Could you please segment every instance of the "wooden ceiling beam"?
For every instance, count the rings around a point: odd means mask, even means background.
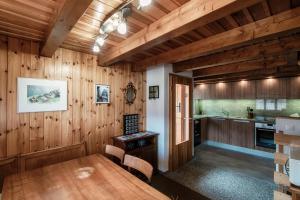
[[[241,48],[234,49],[223,52],[213,54],[206,56],[199,57],[189,60],[176,63],[173,64],[173,71],[176,73],[185,71],[189,71],[199,69],[227,64],[235,63],[239,62],[252,60],[266,57],[279,55],[286,54],[296,51],[300,51],[300,34],[295,34],[297,35],[293,35],[277,39],[255,44],[253,45],[245,46]]]
[[[63,43],[68,34],[79,19],[82,16],[93,0],[66,0],[63,6],[58,15],[54,21],[51,25],[47,36],[45,41],[41,48],[40,53],[42,56],[51,57],[59,46]]]
[[[133,54],[147,49],[188,32],[198,27],[202,26],[226,16],[232,13],[262,1],[260,0],[242,0],[244,1],[236,0],[191,0],[175,10],[149,25],[137,33],[133,35],[121,43],[116,47],[112,48],[106,55],[99,58],[99,65],[109,65],[125,58]]]
[[[202,69],[197,70],[193,71],[193,77],[204,77],[218,75],[234,73],[243,72],[262,69],[267,69],[282,66],[296,65],[297,61],[297,58],[293,55],[297,55],[296,51],[291,55],[280,56],[273,58],[275,57],[264,58],[266,59],[260,59],[242,62],[239,63],[229,64],[213,67]]]
[[[254,20],[252,16],[247,8],[243,9],[242,11],[246,18],[249,22],[254,22]]]
[[[260,79],[272,76],[273,77],[281,77],[296,76],[300,75],[300,67],[298,66],[280,66],[278,67],[266,69],[253,70],[244,72],[240,72],[227,74],[217,75],[212,76],[195,78],[194,81],[195,84],[208,83],[214,83],[222,81],[234,81],[246,79],[247,80],[251,80]]]
[[[300,7],[298,7],[270,17],[227,31],[183,46],[161,54],[136,63],[137,68],[144,70],[146,67],[163,63],[173,63],[191,59],[196,57],[203,56],[222,51],[235,48],[255,42],[283,35],[287,33],[292,33],[300,31]]]
[[[271,14],[269,6],[267,0],[264,0],[262,3],[263,8],[265,13],[268,17],[272,15]]]

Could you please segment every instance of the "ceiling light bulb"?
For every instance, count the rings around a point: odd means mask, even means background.
[[[127,26],[126,22],[122,21],[124,22],[122,22],[119,24],[117,29],[119,33],[124,35],[125,34],[127,33]]]
[[[142,8],[143,7],[147,6],[151,4],[152,0],[139,0],[139,4]]]
[[[99,31],[100,34],[104,34],[106,32],[102,29],[104,28],[102,26]]]
[[[101,37],[97,37],[96,41],[98,45],[103,46],[105,41],[105,39],[104,38],[100,36]]]
[[[100,47],[99,46],[95,44],[93,47],[93,52],[98,53],[100,52]]]
[[[109,33],[115,30],[114,29],[113,23],[109,22],[110,23],[107,23],[105,28],[105,32]]]
[[[118,27],[119,23],[119,20],[116,18],[112,20],[112,23],[114,27]]]

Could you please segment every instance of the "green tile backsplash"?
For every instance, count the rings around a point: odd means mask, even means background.
[[[300,115],[300,99],[294,99],[292,100],[287,100],[287,108],[284,110],[280,111],[276,111],[256,110],[255,107],[255,100],[194,100],[194,114],[198,115],[199,114],[203,113],[201,114],[210,115],[223,115],[222,110],[224,110],[229,112],[230,116],[237,117],[247,117],[247,110],[246,112],[247,107],[250,107],[254,109],[254,111],[255,115],[276,116],[288,116],[292,114],[297,113]]]

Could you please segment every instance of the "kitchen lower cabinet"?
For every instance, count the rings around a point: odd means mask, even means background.
[[[229,125],[229,120],[224,118],[208,118],[207,123],[207,139],[213,141],[229,144],[230,142],[230,136],[228,131]]]
[[[236,146],[244,147],[249,148],[254,148],[255,132],[255,124],[253,121],[245,120],[230,120],[229,135],[230,133],[230,144]]]
[[[206,136],[207,140],[213,141],[226,144],[243,147],[250,148],[254,148],[255,142],[255,125],[254,121],[234,119],[216,118],[207,118],[206,125]]]

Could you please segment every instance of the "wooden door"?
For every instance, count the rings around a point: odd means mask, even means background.
[[[188,161],[192,159],[192,100],[193,94],[192,79],[184,77],[173,75],[169,75],[169,130],[170,128],[169,135],[169,169],[172,171],[178,168]]]

